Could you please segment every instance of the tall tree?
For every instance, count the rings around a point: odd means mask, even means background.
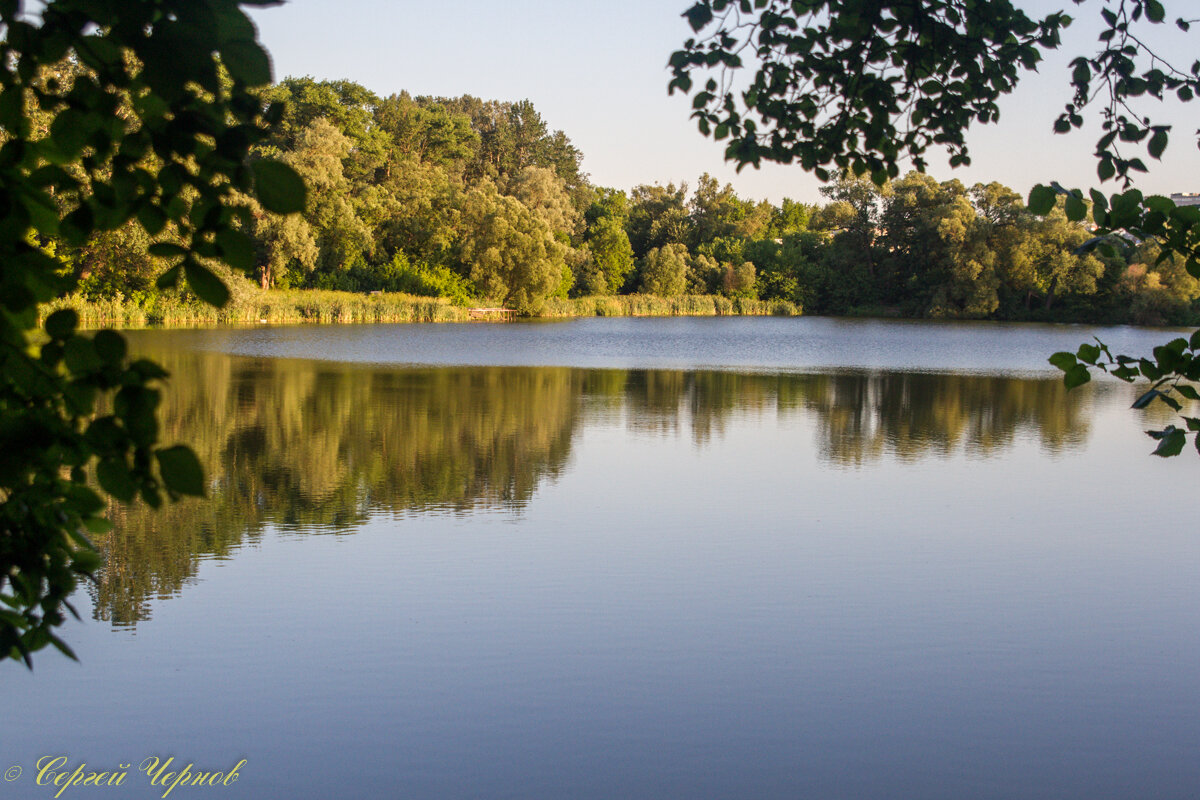
[[[666,186],[656,185],[639,185],[631,191],[627,230],[635,256],[642,259],[649,251],[672,243],[685,244],[690,239],[692,222],[686,204],[687,184],[676,185],[672,183]]]
[[[513,197],[500,194],[491,182],[486,181],[462,195],[461,234],[458,243],[458,260],[462,271],[474,284],[480,296],[496,301],[522,312],[534,311],[542,300],[556,294],[566,295],[572,278],[568,264],[569,246],[556,238],[553,231],[544,219]]]
[[[654,248],[640,261],[639,268],[641,279],[641,292],[666,297],[681,295],[686,290],[689,256],[686,247],[680,243],[669,243],[660,248]]]
[[[288,77],[264,92],[265,99],[285,109],[272,137],[271,144],[282,149],[295,149],[307,129],[318,119],[326,119],[351,141],[353,157],[348,161],[347,168],[352,176],[370,176],[383,165],[390,142],[386,131],[374,124],[374,113],[380,101],[377,95],[359,84],[347,80],[317,81],[309,77]]]
[[[437,102],[419,103],[406,92],[382,99],[373,109],[375,125],[390,136],[389,164],[403,157],[412,157],[424,162],[461,171],[466,162],[476,157],[480,146],[480,136],[471,126],[471,118],[466,114],[454,111]]]

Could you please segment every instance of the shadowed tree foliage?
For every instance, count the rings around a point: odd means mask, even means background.
[[[278,111],[267,109],[254,92],[271,81],[269,58],[256,41],[256,30],[235,0],[191,0],[111,3],[86,0],[50,0],[39,7],[40,19],[26,16],[18,1],[0,4],[0,298],[0,540],[0,654],[32,665],[31,654],[49,644],[71,656],[71,650],[53,632],[71,609],[66,601],[78,578],[92,574],[100,559],[85,534],[106,531],[105,504],[92,486],[125,503],[138,497],[153,508],[186,494],[203,495],[206,481],[194,453],[184,446],[161,447],[156,412],[166,371],[149,360],[128,358],[124,338],[110,330],[81,336],[74,312],[60,311],[46,319],[44,337],[35,330],[38,303],[69,287],[72,270],[59,258],[59,244],[84,250],[119,241],[145,266],[143,252],[169,267],[158,284],[174,285],[182,275],[198,297],[220,306],[229,292],[209,266],[219,259],[238,269],[252,268],[251,210],[237,198],[253,194],[265,210],[290,213],[304,208],[304,186],[291,168],[275,160],[250,160],[250,147],[264,140]]]

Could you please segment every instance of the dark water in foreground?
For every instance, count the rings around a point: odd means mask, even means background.
[[[136,344],[175,373],[163,414],[164,439],[190,442],[208,465],[211,497],[157,514],[121,509],[101,579],[78,599],[85,620],[67,630],[82,665],[44,653],[33,676],[7,666],[0,684],[0,770],[20,765],[23,775],[0,785],[0,797],[54,797],[56,787],[35,785],[39,757],[65,755],[72,770],[129,770],[122,787],[72,787],[62,797],[162,797],[137,766],[149,756],[220,771],[246,759],[233,786],[175,788],[169,797],[274,798],[1191,798],[1200,794],[1200,539],[1195,522],[1200,459],[1151,460],[1143,428],[1164,421],[1127,410],[1136,389],[1105,382],[1068,394],[1043,359],[1089,338],[1085,328],[719,319],[715,320],[590,320],[556,325],[378,326],[138,334]],[[1163,341],[1164,332],[1109,329],[1100,338],[1135,352]]]

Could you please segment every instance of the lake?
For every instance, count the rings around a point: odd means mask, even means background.
[[[76,786],[62,797],[162,797],[139,767],[149,757],[212,772],[242,763],[231,786],[175,788],[171,798],[1196,798],[1200,788],[1200,535],[1195,522],[1200,461],[1190,447],[1180,459],[1154,459],[1144,429],[1169,421],[1162,411],[1131,412],[1138,388],[1100,380],[1068,394],[1046,356],[1099,336],[1116,351],[1143,353],[1170,336],[1164,330],[790,318],[592,319],[553,323],[299,327],[130,333],[132,347],[161,361],[174,374],[160,414],[164,442],[189,442],[206,464],[210,497],[151,513],[140,507],[114,508],[117,530],[99,541],[107,566],[76,598],[83,621],[65,626],[81,664],[43,651],[32,674],[5,666],[0,768],[23,767],[3,797],[54,797],[56,787],[35,785],[38,758],[64,756],[65,769],[128,771],[121,788]]]

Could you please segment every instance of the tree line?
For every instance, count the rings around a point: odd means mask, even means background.
[[[306,288],[448,297],[458,304],[497,304],[535,314],[546,298],[643,293],[664,296],[696,294],[788,301],[810,313],[1080,321],[1146,324],[1188,324],[1200,317],[1200,284],[1175,257],[1159,262],[1156,246],[1131,240],[1110,255],[1072,252],[1092,236],[1086,225],[1070,221],[1060,207],[1042,216],[1030,212],[1019,194],[998,183],[968,187],[914,172],[877,186],[869,180],[841,177],[822,188],[826,203],[750,201],[706,173],[695,184],[639,185],[627,191],[593,185],[581,168],[582,154],[562,131],[553,131],[531,103],[394,94],[383,98],[353,81],[321,81],[291,77],[262,90],[263,99],[284,109],[278,125],[256,153],[291,165],[309,187],[304,212],[287,216],[269,214],[247,197],[255,212],[247,229],[255,248],[246,275],[265,288]],[[79,248],[48,242],[75,273],[79,292],[89,299],[150,297],[165,265],[150,253],[145,228],[135,222],[97,233]]]

